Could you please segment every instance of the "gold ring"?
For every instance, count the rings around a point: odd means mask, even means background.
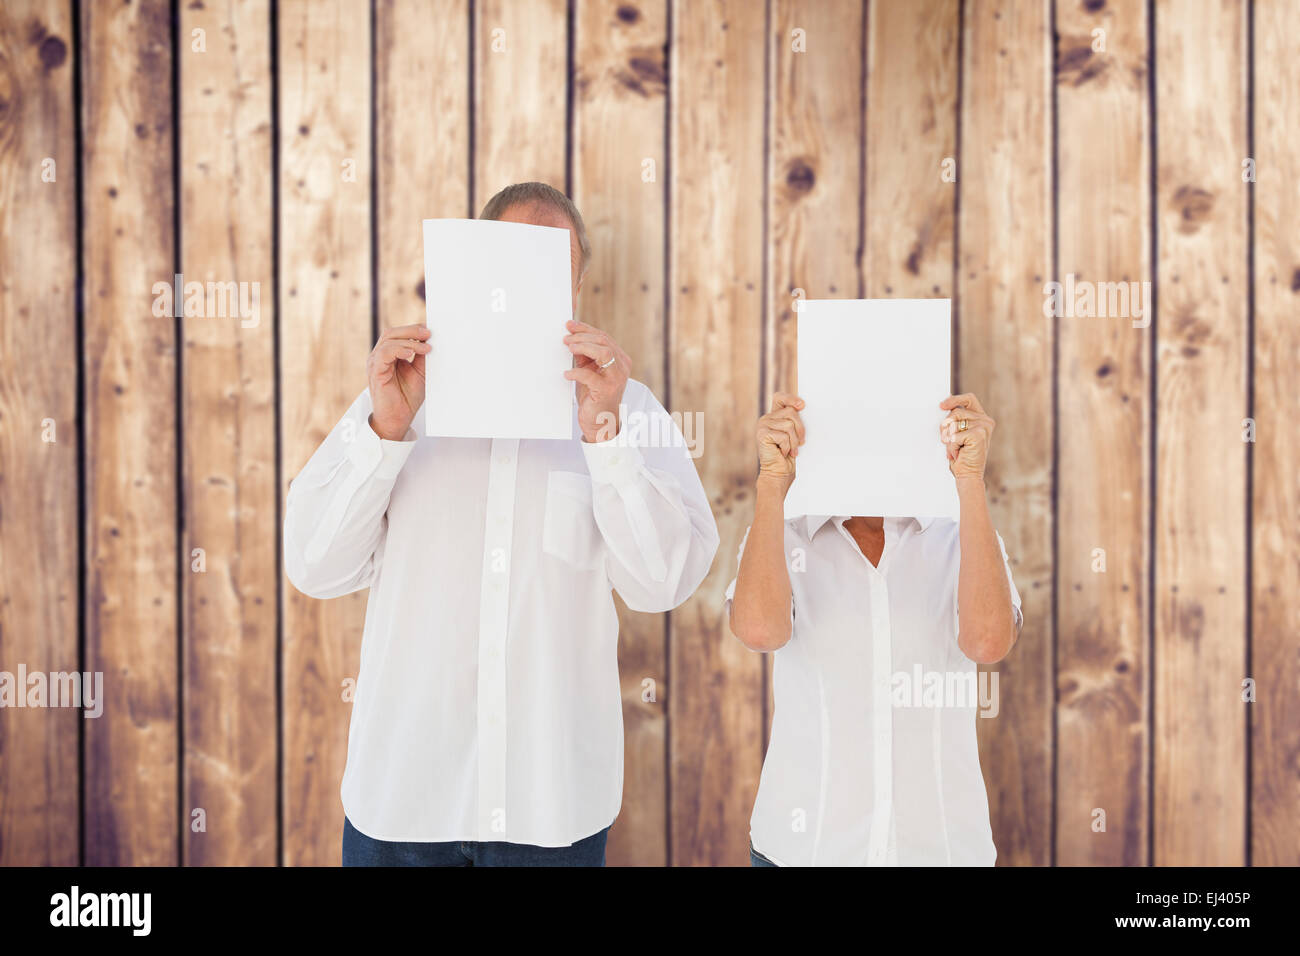
[[[965,419],[960,419],[957,423],[957,431],[965,431],[969,429],[969,421]]]

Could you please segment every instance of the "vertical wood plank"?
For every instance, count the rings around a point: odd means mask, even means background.
[[[1300,235],[1296,227],[1300,216],[1300,59],[1295,56],[1295,38],[1300,35],[1300,6],[1280,0],[1258,0],[1254,5],[1254,157],[1257,171],[1254,189],[1254,419],[1252,607],[1252,675],[1258,684],[1257,701],[1251,704],[1251,862],[1255,865],[1300,866],[1300,765],[1300,657],[1295,636],[1300,628],[1300,547],[1300,472],[1294,465],[1293,424],[1300,419],[1300,396],[1293,380],[1300,356]]]
[[[183,562],[184,770],[184,861],[189,864],[275,865],[277,861],[277,785],[276,694],[278,551],[275,469],[275,410],[271,89],[268,4],[263,0],[209,0],[180,10],[181,263],[186,282],[200,282],[216,293],[205,300],[204,313],[183,318],[185,348],[182,397],[184,521]],[[195,832],[194,810],[203,810],[205,827]]]
[[[719,524],[719,560],[694,596],[670,616],[670,686],[671,862],[676,865],[740,865],[747,861],[748,824],[762,761],[762,659],[729,635],[723,615],[723,596],[743,532],[751,517],[756,455],[750,426],[757,419],[763,297],[763,106],[767,25],[764,5],[733,0],[710,3],[676,2],[672,10],[671,51],[670,377],[673,409],[705,416],[705,451],[696,463]]]
[[[297,473],[365,384],[364,364],[371,344],[370,191],[370,8],[364,0],[287,0],[279,4],[278,74],[280,113],[280,382],[283,494]],[[345,762],[350,705],[342,699],[343,681],[356,676],[366,596],[362,591],[326,602],[305,597],[285,582],[283,653],[283,738],[284,862],[291,865],[337,864],[340,859],[343,815],[338,793]]]
[[[854,298],[858,296],[861,211],[863,6],[860,0],[775,0],[770,35],[772,62],[769,117],[768,225],[769,296],[765,362],[766,392],[791,391],[796,388],[795,299]]]
[[[175,323],[166,294],[161,317],[150,313],[158,282],[170,286],[174,273],[172,64],[169,5],[159,0],[144,0],[128,5],[82,4],[84,157],[85,367],[87,555],[86,670],[104,673],[104,716],[85,722],[85,861],[91,865],[172,865],[178,861],[177,593]]]
[[[471,216],[469,190],[469,0],[380,0],[375,9],[377,203],[379,316],[382,327],[422,324],[426,318],[421,220],[428,218]]]
[[[1058,346],[1057,571],[1057,864],[1141,865],[1147,862],[1148,781],[1148,703],[1149,431],[1149,329],[1134,328],[1130,318],[1067,315],[1056,320]],[[1150,175],[1147,17],[1143,0],[1113,0],[1094,11],[1070,0],[1057,2],[1056,93],[1057,97],[1058,271],[1052,281],[1137,282],[1150,281]],[[1094,51],[1095,29],[1104,31],[1105,52]],[[1095,810],[1105,811],[1105,831],[1094,830]]]
[[[1246,457],[1241,425],[1247,409],[1247,189],[1240,164],[1246,155],[1247,6],[1230,0],[1161,1],[1155,7],[1156,50],[1158,270],[1156,451],[1154,695],[1154,865],[1241,865],[1245,863],[1246,748],[1242,693],[1246,653],[1245,614]]]
[[[667,0],[578,0],[574,22],[573,196],[582,212],[593,247],[593,257],[578,306],[584,320],[608,331],[633,358],[633,374],[663,400],[665,383],[664,246],[665,218],[665,137]],[[609,865],[664,866],[667,858],[666,805],[666,615],[633,613],[618,600],[620,624],[619,659],[625,735],[624,796],[617,825],[611,830],[607,854]],[[654,700],[643,700],[646,679],[654,681]]]
[[[863,132],[863,98],[865,5],[861,0],[822,2],[779,0],[771,6],[767,133],[767,300],[760,411],[767,411],[773,391],[797,392],[795,303],[801,299],[857,297],[860,286]],[[772,674],[774,654],[763,657],[767,691],[764,747],[769,739],[775,702]]]
[[[868,51],[864,277],[867,297],[947,297],[952,296],[955,184],[942,178],[944,160],[956,157],[959,5],[957,0],[918,0],[908,3],[871,3],[867,36]]]
[[[1024,628],[1010,657],[996,665],[999,704],[997,718],[977,720],[998,863],[1043,866],[1051,863],[1053,691],[1052,406],[1053,323],[1044,316],[1042,287],[1052,268],[1053,218],[1050,6],[1045,2],[1012,4],[991,0],[973,0],[965,6],[960,187],[958,302],[958,392],[975,391],[998,424],[985,476],[991,513],[1005,544],[1022,601]]]
[[[78,672],[78,465],[76,280],[77,276],[76,207],[78,185],[74,133],[72,22],[70,5],[22,0],[0,7],[0,309],[0,667],[14,675],[21,664],[29,673]],[[72,708],[6,709],[0,713],[0,865],[69,866],[78,863],[78,737],[83,716]]]
[[[517,182],[540,181],[566,191],[568,32],[566,0],[530,0],[527,4],[505,0],[477,0],[475,11],[474,214],[500,189]]]

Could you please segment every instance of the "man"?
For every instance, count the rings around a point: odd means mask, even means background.
[[[1021,628],[1020,599],[988,512],[983,476],[993,422],[974,395],[949,396],[939,406],[949,412],[940,428],[960,501],[960,520],[830,516],[783,518],[784,498],[795,476],[795,459],[805,438],[800,397],[778,393],[756,429],[760,461],[753,523],[742,543],[738,575],[727,591],[731,630],[748,648],[775,652],[775,716],[750,827],[753,865],[992,865],[995,855],[974,729],[976,664],[997,662],[1010,650]],[[928,695],[920,707],[910,686],[920,674]]]
[[[406,326],[385,331],[368,359],[368,385],[292,484],[285,522],[285,571],[299,591],[323,599],[370,587],[342,789],[345,865],[603,865],[606,833],[621,803],[623,735],[616,651],[618,625],[611,588],[634,610],[656,612],[674,608],[692,593],[710,566],[719,540],[707,500],[682,440],[673,447],[640,447],[624,426],[627,415],[669,417],[647,388],[630,377],[630,358],[605,332],[574,320],[557,331],[575,357],[564,377],[575,382],[574,437],[567,441],[424,438],[425,357],[431,350],[427,326]],[[566,228],[570,234],[574,310],[591,253],[581,214],[566,196],[543,183],[511,185],[488,201],[480,218]],[[511,382],[494,380],[490,343],[465,360],[481,365],[484,389],[510,389]],[[475,395],[463,395],[465,414],[474,415]],[[682,438],[675,427],[650,432]]]

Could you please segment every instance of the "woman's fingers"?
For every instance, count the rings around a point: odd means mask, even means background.
[[[767,428],[761,436],[761,440],[778,447],[783,455],[787,457],[791,456],[793,444],[792,436],[788,432],[773,428]]]
[[[956,395],[951,395],[940,403],[940,407],[946,411],[960,407],[968,409],[977,414],[985,414],[984,410],[977,397],[972,393],[964,393]]]
[[[805,435],[804,425],[798,411],[793,406],[786,406],[768,415],[771,421],[789,421],[794,424],[800,445],[803,443]]]
[[[789,418],[773,418],[768,425],[771,429],[788,437],[788,446],[791,450],[790,454],[797,455],[799,445],[803,443],[798,425]]]
[[[425,325],[416,324],[390,328],[385,330],[380,334],[379,342],[383,342],[389,339],[408,339],[423,340],[429,338],[432,331]]]

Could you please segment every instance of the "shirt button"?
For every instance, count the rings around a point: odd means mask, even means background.
[[[498,459],[499,464],[506,465],[510,464],[511,458],[509,455],[500,455]]]

